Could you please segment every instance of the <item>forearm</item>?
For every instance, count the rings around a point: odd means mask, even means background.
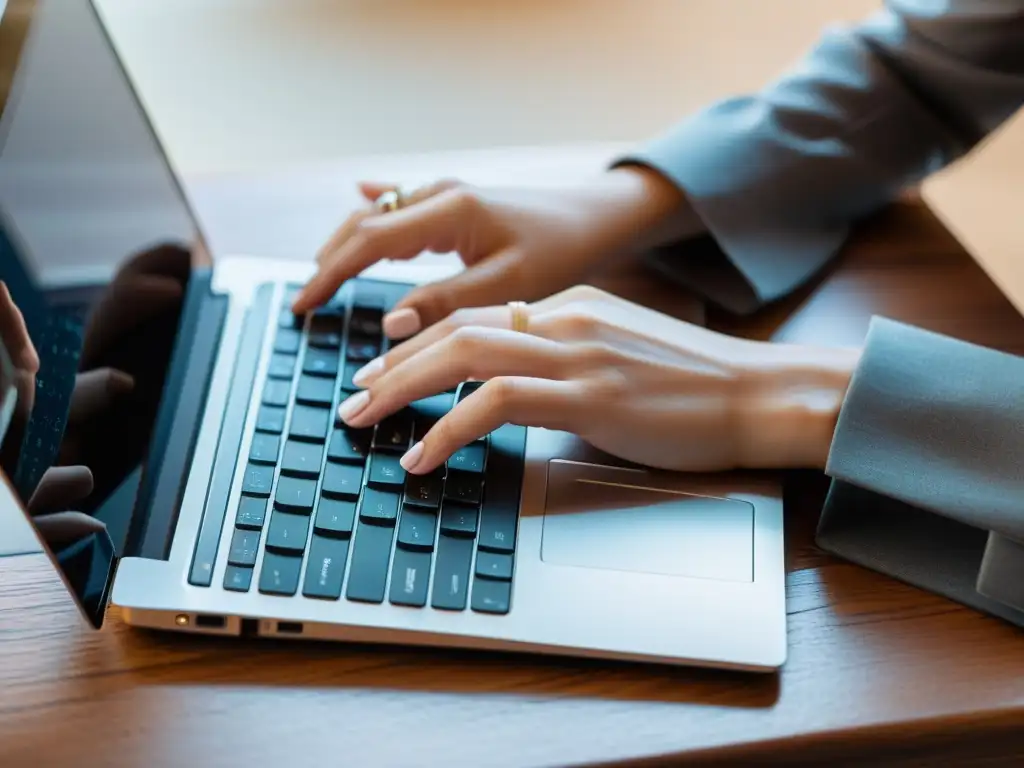
[[[852,28],[829,31],[790,71],[755,94],[724,100],[696,113],[619,161],[619,165],[646,166],[677,187],[683,204],[676,232],[662,223],[662,246],[704,227],[713,237],[721,258],[690,263],[687,251],[657,257],[665,273],[730,309],[744,313],[783,296],[815,274],[839,251],[853,222],[884,205],[910,186],[965,154],[1024,103],[1024,0],[1003,0],[996,4],[964,0],[940,4],[911,0],[889,0],[884,10]]]

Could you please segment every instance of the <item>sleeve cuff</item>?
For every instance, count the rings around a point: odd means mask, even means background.
[[[864,350],[841,409],[826,469],[833,482],[816,538],[824,550],[1024,626],[1024,403],[1024,359],[876,317],[872,322]]]

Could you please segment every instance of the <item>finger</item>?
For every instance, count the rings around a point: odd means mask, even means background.
[[[102,532],[107,528],[102,521],[80,512],[70,512],[66,511],[44,515],[38,518],[34,522],[42,538],[50,549],[58,552],[94,534]]]
[[[472,196],[459,194],[455,189],[430,198],[418,204],[383,215],[364,217],[359,224],[357,231],[340,246],[333,259],[310,280],[293,302],[293,311],[300,315],[328,300],[344,282],[356,276],[373,264],[383,259],[396,260],[410,259],[425,251],[446,252],[453,250],[461,233],[473,227],[475,222],[475,200]]]
[[[71,401],[68,420],[68,426],[78,426],[102,413],[116,403],[118,399],[131,393],[134,387],[134,380],[126,373],[108,368],[101,368],[77,375]]]
[[[28,504],[28,508],[32,516],[68,510],[83,501],[93,492],[94,484],[92,473],[87,467],[79,465],[70,466],[50,467],[44,474],[31,497]]]
[[[525,289],[519,275],[521,256],[517,251],[508,250],[480,261],[450,278],[413,289],[383,319],[383,329],[388,338],[397,340],[408,338],[441,321],[457,309],[479,307],[515,299],[528,300],[540,290],[540,280],[531,289]]]
[[[412,474],[426,474],[442,464],[460,448],[506,424],[553,429],[562,431],[579,432],[579,420],[585,401],[577,382],[517,377],[491,379],[462,401],[436,423],[401,459],[402,467]]]
[[[447,390],[466,380],[487,380],[501,376],[519,376],[556,379],[564,377],[570,369],[573,348],[549,340],[503,329],[474,327],[464,329],[426,348],[404,361],[375,383],[372,388],[355,394],[339,406],[339,417],[353,428],[370,426],[412,402]]]
[[[382,215],[374,209],[355,212],[350,215],[319,250],[315,259],[321,267],[325,266],[342,246],[357,230],[362,221],[372,216]],[[453,180],[442,180],[419,188],[405,195],[404,202],[405,207],[421,202],[439,193],[455,187],[459,183]],[[380,196],[387,192],[398,190],[400,185],[375,182],[362,182],[358,185],[361,195],[371,203],[375,203]]]
[[[353,383],[360,387],[368,387],[386,373],[420,352],[462,328],[471,327],[510,329],[510,311],[504,305],[463,309],[451,314],[442,321],[430,326],[425,330],[395,347],[385,354],[368,363],[353,375]]]
[[[5,282],[0,281],[0,335],[15,367],[19,368],[32,374],[39,373],[40,361],[30,336],[23,315],[14,301]]]

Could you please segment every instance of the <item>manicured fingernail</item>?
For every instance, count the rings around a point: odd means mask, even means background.
[[[340,404],[338,411],[339,417],[344,421],[348,422],[366,408],[370,400],[370,393],[365,390],[355,394]]]
[[[422,458],[424,451],[424,447],[422,441],[415,444],[409,451],[404,454],[400,460],[400,464],[405,470],[409,472],[413,471]]]
[[[383,329],[388,338],[397,339],[402,339],[412,336],[421,329],[421,320],[417,310],[407,307],[388,314],[383,318]]]
[[[383,370],[384,366],[384,362],[382,358],[376,358],[361,368],[353,375],[352,380],[355,385],[361,387],[366,385],[376,378]]]

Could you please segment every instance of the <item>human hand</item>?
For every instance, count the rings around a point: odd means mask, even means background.
[[[367,388],[349,398],[339,407],[339,417],[353,428],[367,427],[416,400],[444,391],[468,379],[485,382],[441,419],[401,460],[408,472],[429,473],[462,446],[506,423],[573,432],[600,450],[633,462],[669,470],[710,471],[743,468],[823,467],[839,409],[858,354],[853,351],[780,345],[731,337],[685,323],[590,287],[574,287],[527,307],[527,333],[510,331],[510,309],[504,306],[460,310],[369,364],[356,381]]]
[[[448,279],[412,290],[384,319],[384,331],[390,338],[406,338],[437,322],[458,308],[539,299],[575,284],[606,263],[612,253],[638,247],[681,205],[682,195],[672,184],[651,170],[619,168],[582,185],[551,189],[485,189],[446,179],[408,194],[401,209],[384,214],[373,205],[350,216],[316,255],[320,270],[294,301],[293,309],[299,315],[330,299],[341,284],[381,260],[409,260],[424,252],[457,253],[468,269]],[[361,184],[361,192],[371,203],[393,188],[390,184]]]
[[[105,530],[105,524],[92,516],[73,510],[92,493],[93,485],[92,473],[85,466],[63,466],[50,468],[43,476],[28,503],[27,508],[40,535],[52,550],[58,551],[94,533]]]

